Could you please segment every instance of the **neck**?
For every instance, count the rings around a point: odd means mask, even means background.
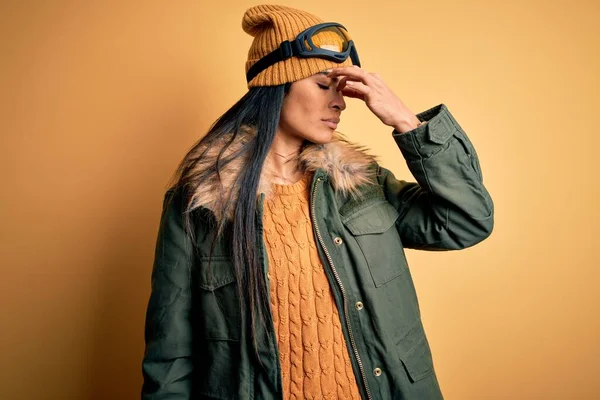
[[[280,184],[291,184],[296,182],[301,179],[304,173],[298,161],[298,156],[302,148],[303,141],[302,139],[286,137],[278,133],[275,137],[268,156],[268,165],[269,171],[273,176],[273,182]]]

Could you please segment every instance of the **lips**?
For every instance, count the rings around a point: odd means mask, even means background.
[[[332,118],[328,119],[324,119],[323,122],[331,128],[335,130],[336,129],[338,124],[340,121],[340,119],[338,118]]]

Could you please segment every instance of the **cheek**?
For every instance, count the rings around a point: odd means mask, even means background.
[[[289,127],[298,132],[306,133],[319,127],[318,123],[321,123],[322,113],[318,111],[318,108],[311,105],[303,105],[292,108],[285,116],[285,122]]]
[[[286,104],[282,110],[281,116],[282,122],[295,127],[299,127],[306,126],[307,122],[312,123],[320,120],[322,112],[320,110],[321,99],[316,98],[316,96],[309,97],[304,95],[303,98],[296,98]]]
[[[307,138],[318,138],[314,135],[320,136],[325,133],[329,133],[328,127],[320,120],[328,115],[327,111],[327,94],[319,89],[313,90],[309,87],[297,87],[295,91],[285,98],[281,114],[280,124],[283,129],[292,135]]]
[[[320,93],[313,93],[313,94],[305,98],[302,104],[302,113],[304,117],[305,122],[310,122],[315,123],[320,121],[326,114],[327,103],[326,102],[325,96]]]

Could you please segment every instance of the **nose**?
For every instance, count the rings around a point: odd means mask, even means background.
[[[338,109],[342,111],[345,110],[346,106],[345,99],[344,101],[344,97],[341,92],[342,91],[332,90],[334,98],[331,102],[331,107],[334,108]]]

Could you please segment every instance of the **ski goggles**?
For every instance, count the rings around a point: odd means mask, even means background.
[[[285,60],[294,56],[304,58],[316,57],[326,59],[337,63],[341,63],[350,57],[354,65],[360,66],[359,58],[354,43],[350,38],[348,32],[344,26],[338,23],[330,22],[312,26],[302,32],[292,41],[287,40],[281,43],[279,47],[256,62],[248,71],[246,75],[248,83],[263,70],[276,63]]]

